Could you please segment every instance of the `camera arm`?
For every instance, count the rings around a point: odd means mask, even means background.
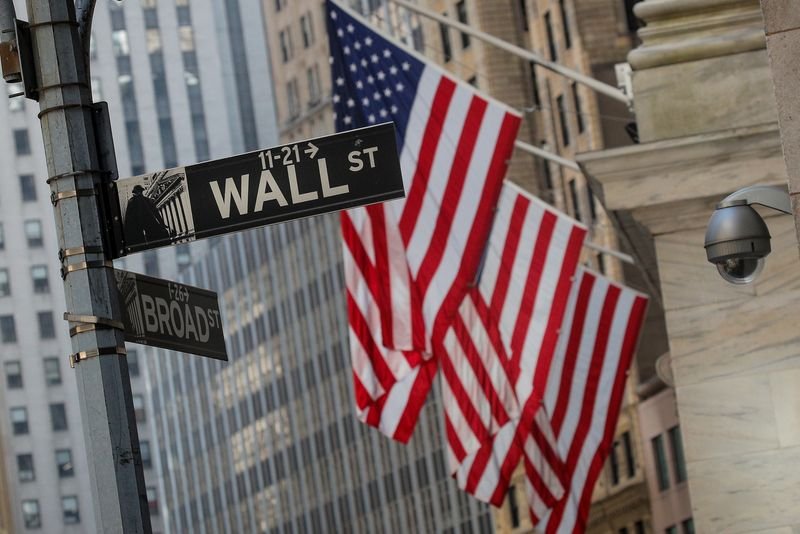
[[[790,198],[787,189],[783,186],[752,185],[741,189],[731,194],[716,205],[717,209],[740,205],[751,205],[755,204],[760,205],[788,214],[792,213]]]

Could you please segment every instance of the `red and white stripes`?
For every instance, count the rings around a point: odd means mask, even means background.
[[[442,343],[433,343],[443,372],[445,414],[451,466],[461,487],[484,501],[500,504],[506,492],[511,474],[523,456],[530,456],[529,463],[541,467],[537,481],[538,487],[548,493],[544,501],[552,504],[563,492],[559,476],[561,467],[549,421],[539,408],[544,388],[534,389],[535,370],[550,364],[564,312],[572,276],[575,271],[586,229],[574,221],[507,183],[499,200],[497,214],[487,247],[479,285],[468,293]]]
[[[633,358],[646,309],[647,297],[581,268],[576,276],[557,351],[551,366],[544,398],[544,406],[549,414],[556,437],[559,455],[564,459],[567,479],[567,494],[549,511],[540,506],[541,497],[537,491],[529,491],[529,502],[534,520],[541,519],[540,530],[547,533],[584,532],[593,489],[612,442],[625,387],[627,372]]]
[[[413,430],[413,422],[430,387],[435,368],[432,358],[431,340],[443,335],[477,270],[521,118],[503,106],[478,95],[470,86],[455,81],[429,65],[424,71],[412,109],[401,156],[401,162],[407,194],[406,199],[342,213],[342,221],[353,365],[359,410],[363,421],[404,442]],[[492,147],[488,156],[482,149]]]

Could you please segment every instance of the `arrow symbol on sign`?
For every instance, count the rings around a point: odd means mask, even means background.
[[[319,150],[317,146],[310,142],[308,142],[308,148],[304,150],[304,153],[308,154],[311,159],[315,159],[314,158]]]

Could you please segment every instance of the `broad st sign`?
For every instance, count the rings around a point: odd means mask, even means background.
[[[116,283],[123,311],[123,321],[125,328],[125,341],[147,345],[228,361],[223,334],[217,294],[211,291],[117,269],[115,273]]]
[[[319,214],[400,198],[404,196],[394,125],[388,123],[180,168],[175,168],[117,181],[117,192],[122,216],[124,243],[116,247],[116,257],[139,251]]]

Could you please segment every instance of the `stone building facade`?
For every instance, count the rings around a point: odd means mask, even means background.
[[[643,44],[629,54],[640,145],[578,155],[579,161],[609,208],[626,211],[647,229],[658,256],[653,275],[659,280],[669,335],[670,355],[695,528],[700,532],[790,532],[800,524],[800,510],[797,506],[800,473],[796,468],[800,446],[797,421],[800,413],[797,384],[800,379],[800,346],[795,333],[798,308],[798,252],[794,225],[791,217],[767,216],[773,249],[759,278],[752,285],[736,286],[726,283],[706,260],[703,248],[705,228],[715,204],[729,193],[752,184],[785,185],[787,180],[761,10],[757,1],[721,0],[645,0],[636,7],[636,14],[647,23],[639,33]],[[769,33],[774,24],[790,24],[794,6],[778,21],[767,17]]]

